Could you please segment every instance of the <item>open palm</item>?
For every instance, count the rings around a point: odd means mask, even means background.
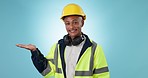
[[[36,46],[31,44],[26,45],[24,44],[16,44],[17,47],[23,48],[28,50],[35,51],[36,50]]]

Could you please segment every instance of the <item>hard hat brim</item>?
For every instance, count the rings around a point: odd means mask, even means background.
[[[61,17],[60,19],[64,20],[65,17],[72,16],[81,16],[83,19],[84,21],[86,19],[86,15],[84,15],[74,14],[72,15],[66,15]]]

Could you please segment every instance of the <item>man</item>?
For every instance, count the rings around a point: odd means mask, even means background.
[[[102,46],[97,45],[94,41],[90,40],[88,36],[87,35],[82,33],[81,28],[82,28],[84,24],[84,20],[86,19],[86,16],[83,11],[81,7],[76,4],[68,4],[68,5],[64,7],[61,19],[64,21],[66,29],[68,33],[68,34],[63,37],[63,39],[60,39],[57,43],[53,45],[49,53],[46,57],[44,57],[36,46],[31,44],[27,45],[21,44],[17,44],[16,46],[30,50],[32,54],[32,60],[34,64],[37,69],[45,78],[49,78],[51,76],[55,76],[55,78],[110,78],[108,67],[103,51],[101,47]]]

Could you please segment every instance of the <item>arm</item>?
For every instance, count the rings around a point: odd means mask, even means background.
[[[54,75],[53,74],[49,74],[52,73],[54,68],[53,64],[50,63],[43,55],[39,50],[40,49],[36,48],[36,46],[31,44],[27,45],[21,44],[16,44],[17,47],[23,48],[31,51],[32,56],[31,57],[34,65],[39,72],[44,76],[48,74],[50,75]]]
[[[48,63],[48,60],[42,55],[44,54],[41,54],[40,50],[38,48],[34,51],[31,51],[32,55],[31,57],[34,65],[39,72],[43,75],[46,75],[47,72],[50,72],[51,69]],[[45,72],[46,72],[46,73],[45,74]]]
[[[97,46],[94,57],[94,72],[93,70],[94,73],[93,78],[110,78],[110,75],[107,63],[104,53],[101,46]]]

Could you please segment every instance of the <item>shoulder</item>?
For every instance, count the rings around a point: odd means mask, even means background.
[[[96,51],[98,51],[102,50],[102,46],[96,42],[92,40],[90,40],[92,44],[92,48],[96,49],[94,50]]]

